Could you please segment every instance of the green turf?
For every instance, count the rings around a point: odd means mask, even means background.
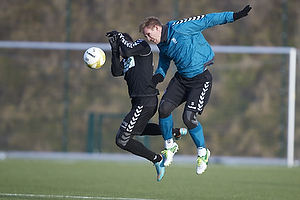
[[[247,200],[300,200],[300,167],[296,168],[256,166],[231,166],[215,165],[211,164],[206,172],[202,175],[196,175],[195,170],[195,166],[190,164],[178,164],[174,163],[166,169],[167,173],[162,181],[157,182],[155,169],[151,163],[145,162],[127,162],[129,163],[115,162],[85,161],[56,161],[34,160],[6,160],[0,162],[0,199],[15,200],[15,199],[30,200],[36,199],[43,200],[47,200],[52,199],[56,200],[61,199],[67,200],[76,199],[75,196],[86,197],[96,197],[106,199],[122,198],[151,199],[188,200],[198,199],[211,200],[227,199],[230,200],[238,199]],[[47,195],[61,195],[64,197],[36,196],[9,196],[5,194],[24,194]]]

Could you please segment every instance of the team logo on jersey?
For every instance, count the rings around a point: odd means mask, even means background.
[[[175,44],[177,44],[177,42],[176,38],[172,38],[171,41]]]
[[[124,75],[130,68],[135,67],[135,61],[133,56],[130,57],[126,59],[123,59],[124,66],[123,73],[124,71]]]

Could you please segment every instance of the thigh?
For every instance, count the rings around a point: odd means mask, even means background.
[[[145,98],[139,98],[132,101],[133,103],[132,108],[130,111],[125,117],[122,123],[121,124],[120,129],[124,131],[135,135],[139,135],[142,133],[150,119],[151,119],[156,112],[157,108],[157,102],[158,100],[156,96],[155,97]]]
[[[177,107],[185,101],[186,101],[187,97],[186,89],[184,85],[178,80],[177,76],[174,76],[171,80],[161,100],[161,102],[165,101],[169,101],[170,102]]]
[[[212,79],[210,73],[208,74],[206,73],[204,77],[198,80],[194,81],[190,91],[189,92],[187,99],[186,105],[185,106],[185,110],[189,110],[195,112],[199,114],[202,114],[204,108],[208,102],[210,97],[212,86]]]

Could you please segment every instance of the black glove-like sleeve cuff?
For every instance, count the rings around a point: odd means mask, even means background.
[[[248,15],[248,14],[252,8],[252,7],[249,6],[251,5],[247,5],[244,9],[238,12],[235,12],[233,15],[234,21],[235,21]]]
[[[156,74],[152,77],[152,81],[156,86],[160,81],[161,83],[164,79],[163,74],[162,76],[159,72],[158,74]]]

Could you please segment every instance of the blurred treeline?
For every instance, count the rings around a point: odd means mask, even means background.
[[[49,41],[60,41],[64,42],[66,39],[66,19],[68,6],[67,1],[71,2],[70,10],[71,14],[71,42],[107,42],[105,35],[107,31],[116,29],[121,31],[130,33],[135,39],[143,36],[138,32],[138,27],[140,23],[145,17],[153,15],[159,17],[164,24],[171,20],[215,12],[230,11],[238,11],[243,9],[245,5],[249,4],[254,8],[248,17],[231,25],[217,27],[209,30],[205,35],[206,39],[213,45],[249,45],[272,46],[281,46],[283,45],[299,47],[300,43],[299,33],[300,31],[299,7],[300,2],[296,0],[245,0],[241,1],[229,0],[204,0],[200,1],[194,0],[142,0],[138,1],[132,0],[41,0],[2,0],[0,3],[1,16],[0,39],[4,40]],[[283,36],[287,36],[287,43],[283,44],[282,40]]]
[[[107,61],[101,70],[91,70],[84,66],[82,59],[83,51],[10,49],[0,49],[0,150],[71,151],[87,151],[88,116],[92,112],[97,115],[110,113],[124,115],[130,108],[130,101],[127,94],[127,88],[122,78],[113,78],[110,74],[110,52],[106,52]],[[209,43],[213,45],[280,46],[292,46],[300,49],[300,0],[285,1],[281,0],[246,0],[242,1],[226,0],[161,0],[41,0],[0,0],[0,40],[24,41],[79,42],[107,43],[105,33],[111,29],[130,33],[134,39],[143,38],[142,34],[138,32],[138,26],[144,18],[151,15],[159,17],[163,23],[173,20],[214,12],[231,11],[239,11],[249,3],[253,8],[248,16],[231,24],[213,27],[203,32]],[[214,83],[211,99],[202,116],[198,117],[203,126],[207,145],[215,155],[256,156],[285,156],[286,142],[288,56],[277,55],[216,54],[215,65],[210,69],[214,77]],[[102,152],[122,152],[114,144],[114,137],[123,118],[119,118],[112,121],[102,121]],[[187,137],[179,141],[180,153],[196,154],[191,138]],[[163,139],[158,137],[148,139],[150,147],[157,151],[163,149]],[[296,116],[296,156],[300,157],[300,118]],[[181,118],[181,107],[173,114],[176,126],[183,126]],[[173,66],[166,81],[158,86],[162,94],[175,69]],[[155,53],[155,67],[158,59],[157,53]],[[152,122],[158,122],[156,114]],[[70,68],[66,67],[66,62],[70,62]],[[297,105],[299,110],[299,99]],[[97,127],[97,116],[95,122]]]

